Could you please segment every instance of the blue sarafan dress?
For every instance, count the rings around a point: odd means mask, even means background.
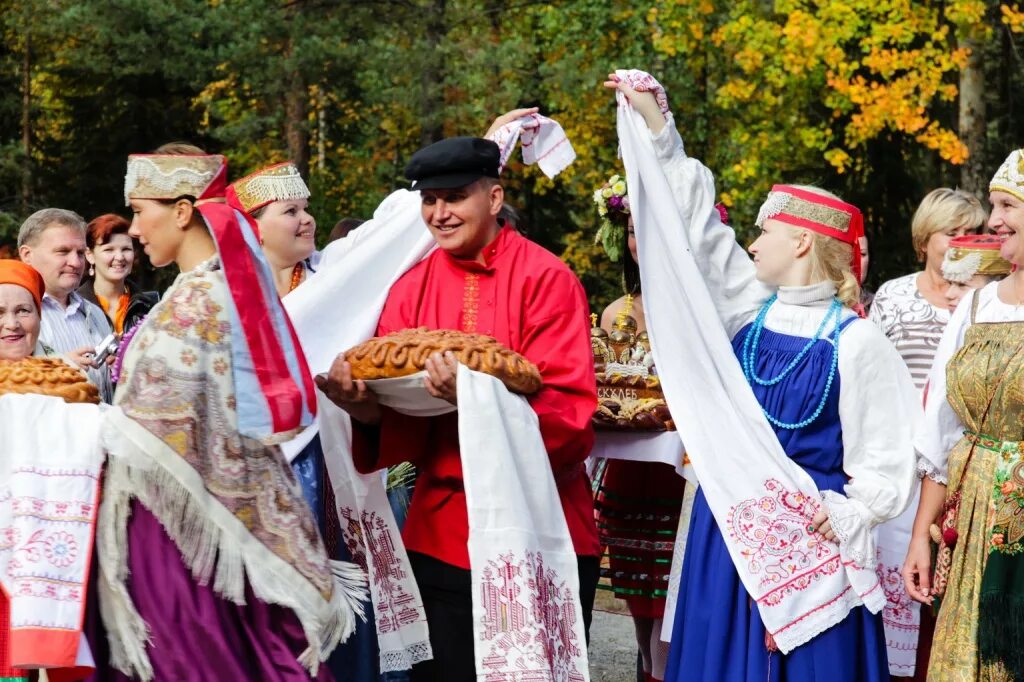
[[[862,606],[853,609],[843,621],[787,654],[769,652],[759,611],[742,583],[702,490],[698,490],[693,509],[678,596],[666,681],[679,682],[889,682],[884,633],[880,614],[874,615]],[[844,456],[842,427],[839,416],[840,376],[836,376],[820,416],[807,426],[797,429],[773,428],[786,454],[811,476],[819,489],[842,492],[848,480],[843,468]],[[805,357],[782,381],[772,386],[752,385],[759,403],[779,421],[797,424],[812,415],[821,401],[833,360],[833,342],[825,338],[817,340]],[[763,329],[755,365],[758,376],[769,378],[780,375],[808,343],[809,339]],[[733,339],[733,349],[741,359],[743,341],[753,326],[748,324]],[[855,319],[844,320],[843,329]]]

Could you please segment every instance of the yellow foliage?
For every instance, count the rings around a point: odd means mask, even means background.
[[[823,156],[836,170],[840,174],[845,173],[850,165],[851,159],[847,152],[838,148],[834,148],[825,152]]]
[[[1024,33],[1024,11],[1021,11],[1017,3],[1013,3],[1012,5],[1002,4],[1000,8],[1001,14],[1001,20],[1004,25],[1008,26],[1013,33]]]
[[[713,46],[709,118],[715,120],[716,134],[705,157],[716,169],[724,203],[742,208],[755,205],[772,182],[794,170],[823,165],[842,175],[863,167],[867,143],[884,135],[903,135],[953,165],[965,163],[967,150],[955,132],[936,118],[939,104],[956,100],[958,73],[966,64],[970,50],[951,48],[951,35],[975,38],[986,35],[986,0],[948,0],[945,4],[919,0],[778,0],[767,5],[759,0],[740,0],[720,5],[713,24],[700,10],[702,3],[691,0],[660,2],[649,14],[656,50],[685,62],[692,56],[704,56],[709,46],[693,44],[694,25],[700,25]],[[1002,21],[1014,30],[1024,32],[1024,15],[1015,4],[1002,6]],[[679,21],[687,30],[671,29]]]

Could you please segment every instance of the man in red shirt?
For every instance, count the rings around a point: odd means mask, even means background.
[[[499,149],[492,141],[469,137],[444,139],[415,153],[405,171],[421,194],[423,220],[440,247],[397,281],[390,291],[377,328],[377,336],[408,328],[454,329],[488,335],[537,364],[545,385],[529,402],[536,413],[577,557],[585,627],[589,626],[599,570],[600,549],[594,522],[591,489],[583,464],[594,443],[590,420],[597,403],[586,298],[579,280],[557,257],[498,221],[505,193],[498,180]],[[353,418],[353,454],[357,468],[365,473],[407,460],[416,463],[419,474],[403,535],[425,608],[435,660],[414,666],[412,680],[475,681],[473,621],[468,549],[468,523],[456,413],[430,418],[408,417],[381,406],[362,381],[352,381],[349,364],[339,355],[320,388]],[[458,405],[455,357],[436,354],[427,361],[426,389],[433,395]]]

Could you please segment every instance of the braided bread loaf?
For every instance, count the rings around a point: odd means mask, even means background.
[[[69,403],[89,403],[96,404],[100,402],[98,389],[88,381],[84,374],[62,360],[56,358],[31,357],[18,361],[0,362],[0,395],[11,393],[18,394],[37,394],[59,397]]]
[[[500,344],[492,337],[452,330],[430,330],[424,327],[395,332],[386,336],[373,338],[347,351],[344,358],[351,366],[353,379],[370,380],[406,376],[424,370],[427,358],[435,352],[453,352],[460,363],[473,370],[489,374],[501,380],[511,392],[528,395],[535,393],[541,388],[542,381],[537,367],[523,357]]]

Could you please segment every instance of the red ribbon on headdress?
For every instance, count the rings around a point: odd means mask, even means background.
[[[774,185],[772,191],[791,195],[809,203],[820,205],[850,215],[849,229],[844,231],[808,218],[788,213],[784,210],[770,218],[795,226],[807,229],[839,240],[852,246],[852,254],[851,267],[854,275],[859,283],[861,276],[861,259],[859,239],[864,236],[864,226],[862,213],[856,206],[830,197],[789,185]]]
[[[233,208],[248,217],[252,216],[245,210],[233,184],[227,186],[224,196],[226,200],[227,205]],[[255,220],[251,220],[250,223],[258,241],[262,244],[262,236],[257,223]]]
[[[225,203],[210,203],[201,204],[198,209],[205,219],[217,243],[223,269],[253,361],[257,377],[271,413],[274,434],[298,429],[301,424],[303,396],[310,414],[316,415],[316,400],[312,377],[292,323],[285,312],[284,319],[294,348],[302,383],[301,390],[289,370],[284,351],[275,331],[263,294],[255,263],[237,220],[239,215],[249,222],[248,216]]]
[[[197,202],[206,200],[219,199],[223,198],[228,185],[227,180],[227,163],[226,158],[220,155],[223,160],[215,176],[211,182],[203,192],[201,196],[197,198]]]

